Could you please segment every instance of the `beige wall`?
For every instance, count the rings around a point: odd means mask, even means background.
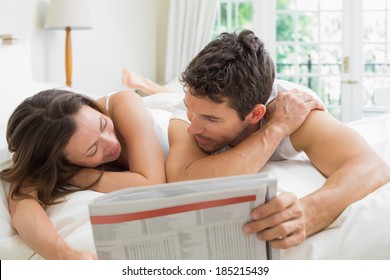
[[[122,67],[127,67],[160,82],[163,75],[165,60],[166,27],[169,0],[89,0],[88,2],[94,27],[92,30],[72,31],[73,64],[73,87],[101,95],[121,89],[120,79]],[[27,40],[31,41],[32,51],[33,75],[36,80],[60,83],[65,83],[65,31],[44,30],[43,25],[49,0],[0,0],[0,34],[7,33],[12,33],[21,40]]]
[[[167,33],[168,26],[169,6],[169,0],[160,0],[158,6],[157,22],[158,26],[157,31],[157,43],[158,47],[157,48],[157,72],[156,81],[160,83],[169,82],[164,80],[164,76],[165,58],[166,53]]]

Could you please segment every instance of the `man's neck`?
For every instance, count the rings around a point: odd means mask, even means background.
[[[231,145],[232,147],[237,145],[244,140],[250,135],[255,132],[259,130],[261,126],[261,119],[258,123],[254,124],[249,124],[245,129],[235,140],[230,143],[230,147]]]

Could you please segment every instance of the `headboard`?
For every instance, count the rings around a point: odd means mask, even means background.
[[[10,34],[0,34],[0,100],[1,98],[0,107],[0,129],[5,127],[9,117],[16,106],[35,91],[32,87],[33,80],[31,62],[31,50],[29,40],[16,40],[14,36]]]
[[[2,44],[10,45],[11,44],[15,42],[16,40],[17,39],[13,37],[12,34],[0,34],[0,39]]]

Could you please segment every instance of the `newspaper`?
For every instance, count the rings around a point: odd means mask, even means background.
[[[89,204],[89,211],[95,245],[99,259],[156,259],[170,260],[175,259],[279,259],[279,251],[271,248],[267,242],[258,240],[255,234],[245,235],[241,229],[245,223],[251,220],[250,213],[255,207],[266,202],[276,194],[277,185],[276,179],[264,174],[252,174],[182,182],[140,187],[134,187],[113,192],[92,200]]]

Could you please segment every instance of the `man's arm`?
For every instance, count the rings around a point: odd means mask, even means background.
[[[181,120],[174,119],[170,121],[168,132],[170,147],[166,163],[166,172],[168,182],[227,176],[242,174],[256,173],[260,170],[271,156],[280,142],[284,135],[282,131],[276,127],[265,127],[250,136],[243,142],[228,151],[218,154],[210,155],[201,150],[193,136],[189,135],[187,131],[188,124]],[[262,155],[260,159],[259,155]]]
[[[298,200],[292,194],[284,193],[273,199],[268,203],[258,207],[251,213],[254,220],[243,228],[246,233],[256,232],[261,240],[271,240],[271,244],[277,248],[287,248],[303,242],[305,238],[323,229],[332,223],[348,205],[366,196],[390,180],[390,169],[386,164],[369,146],[361,136],[351,129],[333,118],[327,112],[313,111],[298,130],[290,136],[295,149],[302,150],[307,154],[314,166],[328,178],[323,186],[316,191]]]
[[[292,143],[296,149],[303,150],[308,156],[314,166],[328,178],[323,186],[317,191],[301,199],[301,204],[304,210],[306,233],[308,235],[315,233],[324,228],[334,221],[341,212],[349,205],[354,202],[363,198],[390,180],[390,169],[386,164],[371,148],[361,136],[350,128],[335,119],[325,112],[312,112],[299,130],[291,136]]]
[[[302,123],[311,110],[317,109],[324,110],[323,105],[306,93],[294,90],[287,92],[279,93],[277,97],[272,103],[272,109],[267,115],[268,121],[263,127],[248,137],[243,141],[231,149],[220,154],[210,155],[201,150],[197,144],[195,138],[187,133],[188,124],[181,120],[174,119],[170,121],[168,133],[170,147],[166,163],[166,173],[168,182],[235,175],[256,173],[262,169],[274,152],[282,139],[297,129]]]

